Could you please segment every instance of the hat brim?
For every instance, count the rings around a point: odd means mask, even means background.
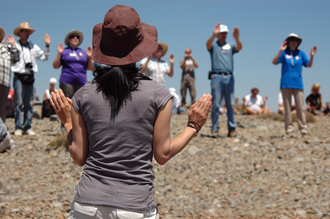
[[[144,32],[144,37],[141,42],[130,51],[123,52],[121,53],[113,51],[106,51],[106,49],[100,48],[101,41],[102,35],[102,23],[94,25],[93,32],[93,46],[92,59],[97,62],[101,64],[109,65],[113,66],[114,65],[125,65],[138,62],[139,61],[150,54],[154,53],[157,49],[158,45],[157,38],[158,34],[157,33],[157,29],[154,27],[144,23],[142,23],[142,27]],[[110,40],[112,39],[107,39]]]
[[[22,29],[30,30],[30,34],[28,35],[31,35],[35,30],[36,29],[28,28],[19,27],[15,28],[13,32],[15,34],[13,35],[20,36],[19,33]]]
[[[288,36],[285,41],[288,43],[289,39],[292,38],[298,39],[298,42],[297,49],[298,47],[301,43],[302,42],[302,38],[295,36]]]
[[[0,43],[1,43],[5,35],[5,31],[1,28],[0,29]]]
[[[162,57],[166,54],[168,49],[168,45],[164,43],[160,43],[162,42],[158,43],[158,45],[162,47],[163,51],[162,49],[162,53],[161,57]]]
[[[80,39],[79,38],[79,42],[78,46],[81,45],[82,41],[83,43],[84,36],[82,32],[77,30],[71,30],[70,33],[69,31],[65,37],[64,41],[67,46],[70,46],[69,40],[69,36],[73,34],[77,34],[78,35]]]

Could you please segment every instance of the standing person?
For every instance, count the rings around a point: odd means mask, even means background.
[[[22,135],[23,132],[29,135],[35,135],[35,133],[32,129],[33,104],[34,96],[34,74],[38,72],[38,68],[36,60],[47,61],[50,54],[50,50],[49,48],[51,40],[50,41],[50,37],[46,32],[44,39],[45,45],[45,49],[42,51],[39,46],[35,44],[28,41],[29,37],[35,30],[31,28],[28,22],[22,22],[14,31],[14,35],[21,37],[16,43],[16,47],[20,53],[20,60],[14,65],[12,65],[11,69],[14,73],[13,85],[14,89],[14,93],[15,109],[14,113],[15,119],[15,125],[16,129],[14,133],[16,135]],[[22,106],[24,103],[24,121],[22,121]]]
[[[205,123],[211,106],[211,95],[204,95],[190,108],[188,125],[179,136],[171,141],[170,123],[172,111],[171,94],[166,88],[138,72],[136,62],[157,49],[157,29],[141,21],[139,16],[133,8],[126,6],[116,5],[107,12],[102,23],[95,25],[93,31],[93,60],[101,64],[110,65],[111,67],[96,67],[94,74],[95,78],[76,93],[72,100],[66,98],[61,90],[53,92],[51,99],[52,105],[65,127],[67,135],[68,148],[73,159],[80,166],[85,165],[74,199],[71,206],[70,218],[106,218],[155,219],[157,215],[156,210],[156,205],[153,199],[154,193],[152,163],[153,155],[158,163],[162,165],[182,150],[196,134]]]
[[[297,34],[291,33],[282,44],[280,49],[274,58],[272,62],[275,66],[280,63],[282,64],[282,72],[280,86],[281,91],[283,98],[285,122],[285,130],[287,134],[293,132],[294,128],[292,123],[291,108],[291,96],[293,95],[295,100],[298,123],[299,128],[302,135],[306,135],[308,133],[307,126],[304,109],[304,98],[303,89],[302,70],[302,66],[308,67],[312,67],[314,56],[317,50],[317,46],[315,46],[311,49],[310,54],[311,58],[309,60],[304,52],[298,49],[299,45],[301,44],[302,40]]]
[[[0,30],[0,117],[5,124],[7,114],[6,110],[8,95],[10,87],[11,71],[10,72],[11,65],[19,61],[19,52],[16,47],[15,44],[15,40],[12,35],[8,35],[8,39],[6,42],[12,46],[10,47],[4,44],[5,40],[6,40],[5,36],[5,32],[1,27]]]
[[[165,74],[172,78],[174,71],[174,56],[172,53],[169,58],[170,64],[170,68],[167,63],[167,62],[161,59],[166,53],[168,49],[168,48],[167,44],[163,43],[158,43],[158,46],[156,51],[148,56],[141,60],[140,65],[141,69],[140,72],[143,73],[150,78],[160,84],[166,87],[165,78]]]
[[[191,53],[192,52],[190,48],[185,49],[185,53],[184,57],[181,61],[180,68],[181,66],[182,72],[181,89],[181,93],[182,99],[181,104],[183,107],[186,103],[186,92],[188,88],[190,93],[191,99],[191,105],[195,103],[196,99],[195,76],[194,68],[198,68],[199,65],[193,57]]]
[[[314,83],[311,89],[311,93],[312,92],[306,99],[307,107],[307,111],[308,111],[315,115],[327,115],[330,111],[329,106],[323,103],[322,98],[322,96],[319,92],[320,87],[321,87],[319,83]],[[321,108],[323,107],[324,109]]]
[[[239,28],[235,27],[233,32],[233,36],[237,45],[231,44],[226,43],[228,28],[226,25],[222,25],[218,22],[215,27],[211,36],[207,41],[206,46],[211,56],[211,64],[212,70],[209,74],[209,78],[211,79],[212,103],[212,111],[211,115],[212,119],[212,125],[211,134],[217,136],[219,128],[218,126],[219,114],[219,109],[221,105],[221,101],[223,94],[225,99],[225,104],[227,108],[227,115],[228,137],[234,137],[237,135],[236,130],[235,118],[234,105],[234,94],[233,55],[238,52],[242,49],[242,44],[239,38]],[[213,42],[216,37],[217,41]]]
[[[78,47],[82,43],[84,38],[83,33],[77,30],[70,30],[65,37],[64,42],[69,47],[63,48],[62,42],[58,46],[58,53],[53,62],[53,66],[56,70],[62,66],[61,75],[59,81],[59,86],[67,97],[72,98],[75,92],[83,86],[87,81],[87,77],[86,70],[92,70],[93,66],[91,57],[92,53],[92,48],[89,46],[86,52]]]

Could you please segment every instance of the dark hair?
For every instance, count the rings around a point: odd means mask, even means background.
[[[139,69],[135,68],[135,62],[133,66],[133,64],[122,66],[112,66],[109,68],[97,66],[93,73],[94,77],[94,81],[98,84],[96,91],[98,92],[102,92],[103,98],[110,103],[111,111],[111,121],[114,121],[124,103],[126,105],[126,101],[131,99],[131,92],[137,89],[139,84],[139,80],[151,80],[149,78],[139,72]]]

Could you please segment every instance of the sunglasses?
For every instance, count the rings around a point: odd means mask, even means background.
[[[162,47],[158,47],[157,50],[163,50],[163,48]]]
[[[70,39],[77,37],[75,38],[80,39],[80,36],[76,34],[73,34],[69,36],[69,40]]]
[[[227,32],[223,32],[219,34],[223,34],[227,35]]]
[[[289,40],[293,42],[298,42],[300,40],[293,38]]]

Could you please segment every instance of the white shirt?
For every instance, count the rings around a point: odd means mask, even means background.
[[[38,72],[38,67],[36,61],[37,60],[45,61],[48,60],[48,56],[50,55],[50,51],[49,47],[45,47],[44,51],[41,50],[40,47],[33,43],[29,42],[28,41],[29,48],[25,46],[21,46],[20,42],[16,40],[15,44],[20,53],[20,60],[15,64],[11,66],[11,71],[15,73],[31,73],[26,69],[25,68],[25,63],[27,63],[31,62],[33,67],[33,72],[36,73]]]
[[[245,106],[246,106],[253,110],[257,111],[261,109],[261,107],[264,103],[264,102],[261,96],[260,95],[256,95],[256,98],[252,97],[252,94],[245,96]]]
[[[158,60],[152,56],[148,63],[146,67],[146,71],[143,73],[147,76],[158,83],[159,83],[166,87],[165,80],[165,76],[167,73],[168,69],[170,69],[168,63],[161,59]],[[145,58],[140,61],[140,66],[141,66],[146,62],[148,57]]]
[[[278,104],[283,104],[283,99],[281,91],[278,96]],[[291,105],[295,105],[295,102],[293,94],[291,97],[292,97],[291,100]]]

